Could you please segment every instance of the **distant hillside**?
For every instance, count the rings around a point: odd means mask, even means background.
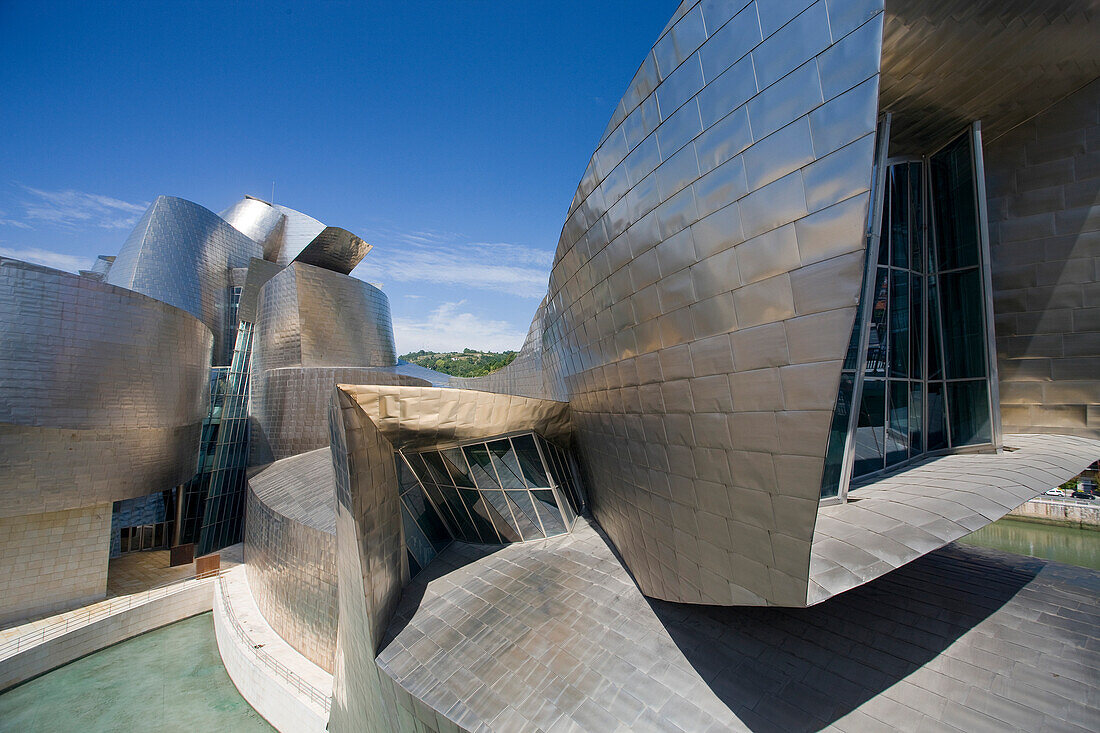
[[[398,358],[406,361],[447,374],[460,377],[474,377],[483,376],[506,366],[515,359],[517,352],[511,351],[500,353],[476,351],[468,348],[460,352],[449,352],[441,353],[422,350],[402,355]]]

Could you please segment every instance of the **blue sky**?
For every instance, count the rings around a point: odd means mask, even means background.
[[[677,0],[360,2],[332,3],[162,2],[62,3],[1,1],[0,15],[0,254],[71,270],[87,267],[97,254],[115,254],[144,207],[158,194],[178,195],[219,212],[247,193],[275,201],[352,231],[376,246],[354,275],[383,285],[391,301],[398,349],[519,348],[545,286],[554,249],[577,183],[620,96],[676,6]]]

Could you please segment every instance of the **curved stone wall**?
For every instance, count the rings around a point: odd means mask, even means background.
[[[230,314],[230,269],[248,267],[250,258],[263,256],[262,245],[245,235],[212,212],[197,204],[176,197],[159,196],[142,218],[121,249],[107,276],[108,283],[133,290],[187,311],[207,325],[214,335],[214,357],[216,365],[229,365],[236,326]]]
[[[68,273],[11,260],[0,260],[0,415],[0,516],[63,510],[145,495],[185,481],[194,471],[199,430],[206,413],[206,394],[212,339],[209,329],[188,313],[138,293]]]
[[[244,551],[250,588],[259,608],[274,630],[298,651],[328,672],[333,671],[337,629],[337,596],[334,480],[331,453],[325,448],[279,461],[250,478],[245,519]]]

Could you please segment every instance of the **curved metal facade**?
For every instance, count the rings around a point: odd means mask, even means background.
[[[265,618],[283,639],[314,663],[331,673],[333,669],[337,628],[337,596],[334,480],[331,453],[325,448],[278,462],[249,479],[244,546],[246,569],[252,594]]]
[[[63,510],[145,495],[181,483],[193,473],[200,426],[206,411],[205,389],[212,345],[210,330],[188,313],[140,294],[87,278],[11,260],[0,260],[0,375],[0,516]]]
[[[106,282],[141,293],[189,312],[208,326],[214,335],[214,357],[216,365],[228,365],[237,324],[230,310],[230,269],[247,267],[250,259],[264,254],[261,245],[228,224],[214,213],[194,203],[174,197],[159,196],[142,218],[121,249],[106,278]]]
[[[423,380],[395,373],[391,368],[397,365],[388,299],[379,289],[362,281],[296,261],[262,285],[257,301],[252,373],[253,462],[267,462],[328,445],[327,400],[335,383],[426,384]]]
[[[803,604],[824,447],[844,354],[859,298],[874,147],[883,16],[881,3],[816,3],[684,3],[635,75],[582,179],[559,242],[541,326],[542,367],[549,397],[570,400],[595,515],[648,595],[675,601],[722,604]]]

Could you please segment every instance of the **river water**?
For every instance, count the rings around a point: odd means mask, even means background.
[[[139,636],[91,654],[0,694],[0,731],[27,733],[105,733],[109,732],[192,733],[211,731],[221,733],[269,733],[274,730],[239,694],[227,674],[218,653],[211,614],[206,613]]]
[[[1012,553],[1032,556],[1100,571],[1100,531],[1055,525],[1042,524],[1006,517],[959,540],[958,543],[988,547]]]

